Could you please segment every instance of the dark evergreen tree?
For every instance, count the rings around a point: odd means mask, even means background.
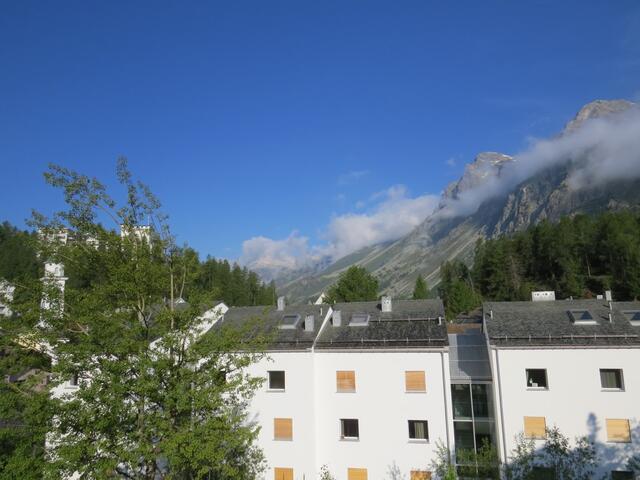
[[[353,265],[341,274],[337,282],[328,289],[325,301],[328,303],[361,301],[372,301],[378,299],[378,280],[364,268],[359,266]]]
[[[426,282],[420,274],[416,279],[412,297],[414,299],[427,299],[429,295],[428,287]]]

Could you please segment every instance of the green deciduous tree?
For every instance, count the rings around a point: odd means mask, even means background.
[[[378,299],[378,280],[363,267],[353,265],[341,274],[337,282],[328,289],[325,301],[328,303],[361,301],[372,301]]]
[[[508,480],[533,480],[539,478],[552,478],[558,480],[590,480],[594,478],[598,464],[598,460],[594,444],[586,437],[577,437],[572,447],[568,438],[561,433],[557,427],[546,429],[546,439],[544,445],[536,450],[533,441],[520,435],[505,470],[505,475]]]
[[[203,321],[198,315],[211,306],[211,294],[196,286],[201,273],[195,251],[176,245],[157,201],[146,186],[133,180],[124,160],[118,162],[117,176],[128,196],[121,204],[111,198],[102,182],[53,165],[46,175],[47,182],[63,191],[67,208],[49,219],[35,214],[33,223],[41,233],[39,247],[41,258],[64,265],[71,278],[63,292],[53,281],[36,282],[31,286],[45,296],[47,308],[41,310],[39,301],[19,301],[15,306],[18,314],[6,332],[14,344],[44,350],[56,360],[52,366],[56,395],[46,396],[50,411],[55,412],[45,466],[45,478],[61,478],[76,472],[86,479],[100,479],[116,475],[133,479],[254,479],[262,467],[262,454],[254,444],[258,429],[246,416],[246,405],[261,381],[246,374],[246,367],[262,356],[260,339],[248,342],[246,333],[222,328],[217,334],[198,335]],[[63,381],[76,377],[81,388],[68,392],[57,388]],[[69,234],[67,242],[53,240],[61,231]],[[137,227],[151,223],[148,232]],[[112,222],[112,228],[104,227],[102,222]],[[182,296],[189,303],[177,302]]]
[[[429,292],[427,284],[423,277],[419,275],[416,280],[413,292],[412,298],[417,300],[420,299],[427,299],[429,295]]]

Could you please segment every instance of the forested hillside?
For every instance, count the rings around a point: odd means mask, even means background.
[[[476,246],[474,262],[471,270],[459,262],[449,262],[442,265],[442,282],[439,289],[450,316],[479,305],[482,299],[499,301],[518,300],[529,300],[532,290],[554,290],[557,298],[579,297],[590,298],[611,289],[616,300],[628,300],[640,298],[640,214],[624,211],[593,216],[579,215],[573,217],[564,217],[557,223],[544,221],[519,233],[479,242]]]
[[[184,278],[183,295],[187,300],[190,295],[206,296],[212,300],[221,300],[230,306],[269,305],[275,304],[276,292],[274,283],[266,284],[261,282],[257,274],[234,263],[209,257],[202,261],[195,250],[185,247],[176,252],[180,262],[188,262],[196,273]],[[41,268],[31,242],[33,233],[22,231],[5,221],[0,226],[0,278],[13,283],[18,282],[22,279],[35,279],[41,276]],[[65,267],[65,273],[69,278],[68,282],[75,287],[94,281],[99,281],[100,271],[93,266],[75,265],[71,263]],[[17,288],[16,295],[21,291]]]

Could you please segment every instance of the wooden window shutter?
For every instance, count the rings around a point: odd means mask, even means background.
[[[274,439],[279,440],[292,440],[292,418],[274,418]]]
[[[431,472],[418,470],[412,470],[410,473],[410,480],[431,480],[432,476],[431,477]]]
[[[426,386],[425,371],[405,371],[405,387],[407,392],[426,392]]]
[[[348,480],[367,480],[367,469],[361,468],[348,468]]]
[[[524,416],[524,433],[526,438],[535,439],[542,439],[546,438],[546,422],[545,417],[528,417]]]
[[[625,419],[606,419],[607,441],[612,442],[620,442],[627,443],[631,441],[629,420]]]
[[[293,469],[291,468],[287,468],[275,467],[274,470],[274,480],[293,480]]]
[[[356,390],[355,377],[355,371],[336,371],[337,392],[352,392]]]

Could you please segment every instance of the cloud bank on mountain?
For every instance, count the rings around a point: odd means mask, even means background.
[[[589,110],[585,115],[581,111],[560,136],[550,139],[533,141],[527,149],[513,156],[512,160],[501,165],[495,175],[489,175],[480,183],[449,198],[444,199],[436,216],[441,217],[455,217],[473,214],[485,201],[496,196],[505,195],[521,182],[546,169],[554,167],[569,166],[568,187],[575,190],[606,183],[614,180],[635,178],[640,177],[640,109],[631,103],[624,110],[617,112],[607,112],[606,116],[589,117]]]
[[[308,238],[295,231],[284,239],[275,239],[259,236],[246,240],[243,244],[241,263],[261,273],[264,278],[271,278],[283,271],[305,268],[325,259],[336,260],[365,247],[397,239],[407,234],[433,212],[439,201],[439,196],[427,194],[411,198],[403,185],[396,185],[374,196],[374,206],[367,212],[341,214],[331,218],[322,236],[324,243],[311,246]]]

